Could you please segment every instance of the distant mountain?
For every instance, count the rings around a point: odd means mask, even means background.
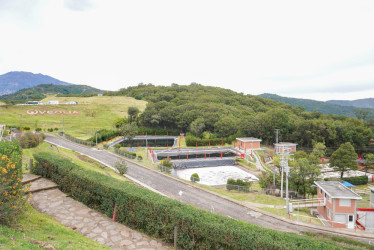
[[[342,115],[350,117],[356,117],[354,110],[355,110],[355,107],[349,106],[344,106],[329,102],[318,101],[307,99],[303,99],[283,97],[278,95],[274,94],[265,93],[258,96],[265,98],[273,100],[278,102],[282,102],[294,106],[299,106],[303,107],[307,111],[316,111],[320,112],[324,114],[329,114]],[[370,112],[368,117],[374,116],[374,109],[368,109]]]
[[[20,90],[13,94],[5,95],[0,96],[0,100],[3,100],[7,102],[14,101],[18,102],[26,100],[40,100],[45,98],[47,94],[75,95],[82,95],[80,94],[88,95],[94,93],[98,93],[103,91],[86,85],[59,85],[47,84],[43,84],[34,87]]]
[[[327,101],[327,102],[336,104],[346,106],[351,106],[359,108],[369,108],[374,109],[374,98],[368,98],[364,99],[361,99],[349,101],[350,100],[331,100]]]
[[[36,74],[29,72],[17,71],[9,72],[0,76],[0,95],[11,94],[21,89],[30,88],[42,84],[68,85],[73,85],[70,83],[64,82],[49,76],[41,74]]]

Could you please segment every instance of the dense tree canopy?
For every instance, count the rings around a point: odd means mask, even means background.
[[[139,84],[138,86],[126,88],[116,92],[104,93],[108,95],[127,95],[148,101],[147,107],[138,119],[140,125],[148,127],[156,127],[176,130],[184,132],[190,132],[198,136],[207,131],[213,133],[218,137],[227,137],[236,133],[261,138],[264,144],[273,144],[275,140],[274,129],[280,128],[280,141],[287,141],[296,142],[299,146],[312,148],[315,143],[319,142],[323,143],[328,147],[338,147],[341,143],[350,142],[357,148],[369,145],[369,141],[373,136],[373,130],[366,122],[355,118],[333,115],[325,115],[319,112],[308,112],[301,108],[251,95],[246,95],[229,90],[215,87],[209,87],[196,84],[181,86],[174,84],[170,87]]]
[[[331,155],[330,164],[330,166],[334,168],[334,170],[339,171],[341,174],[341,180],[343,177],[344,172],[350,169],[352,170],[356,170],[358,168],[358,164],[356,160],[357,159],[357,155],[351,143],[348,142],[343,144]]]

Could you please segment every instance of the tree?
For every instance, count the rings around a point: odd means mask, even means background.
[[[137,117],[140,112],[138,108],[136,107],[128,107],[128,115],[129,121],[130,123],[135,121]]]
[[[205,126],[205,122],[203,118],[197,118],[197,119],[193,121],[190,125],[190,130],[193,135],[197,137],[200,137],[204,130]]]
[[[330,162],[330,166],[341,173],[341,179],[343,178],[344,172],[348,170],[349,169],[353,170],[357,170],[358,168],[358,164],[356,160],[357,159],[357,155],[353,147],[350,142],[347,142],[343,144],[331,155]]]
[[[322,160],[319,160],[325,156],[326,146],[325,147],[324,143],[316,143],[313,148],[313,150],[309,156],[309,160],[310,162],[315,164],[319,164],[321,161]]]
[[[125,124],[122,128],[123,133],[125,137],[129,140],[132,140],[136,135],[138,131],[138,127],[135,122],[133,122],[131,123]]]
[[[320,168],[318,165],[312,163],[306,158],[301,158],[296,161],[291,169],[290,175],[290,179],[291,185],[294,185],[297,191],[298,190],[303,189],[304,199],[307,192],[311,192],[311,186],[321,173]]]
[[[374,154],[370,153],[366,154],[365,155],[365,161],[364,163],[366,173],[368,169],[370,169],[374,168]]]
[[[128,119],[126,118],[118,118],[114,120],[114,124],[115,128],[119,128],[121,127],[128,122]]]
[[[368,115],[370,114],[370,110],[368,109],[364,109],[356,108],[355,107],[354,112],[357,118],[363,121],[365,121],[366,120]]]

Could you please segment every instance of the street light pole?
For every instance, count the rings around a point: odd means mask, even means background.
[[[146,134],[146,151],[147,161],[148,159],[148,148],[147,135],[147,131]]]
[[[96,147],[98,150],[97,137],[97,129],[96,132]]]

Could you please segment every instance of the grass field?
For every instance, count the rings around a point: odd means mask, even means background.
[[[77,101],[79,105],[40,105],[36,106],[26,105],[8,105],[0,105],[0,123],[14,126],[29,127],[33,130],[36,128],[41,128],[45,130],[49,128],[57,128],[62,131],[64,118],[64,124],[65,132],[81,139],[87,139],[93,135],[97,129],[109,129],[113,127],[113,122],[116,118],[127,117],[127,111],[129,106],[137,107],[142,113],[146,106],[146,102],[132,98],[119,96],[111,97],[104,96],[100,97],[56,97],[52,96],[43,100],[43,104],[50,100],[57,100],[64,104],[68,101]],[[75,111],[79,114],[42,114],[33,115],[27,114],[27,110],[34,111],[65,111],[66,113]]]

